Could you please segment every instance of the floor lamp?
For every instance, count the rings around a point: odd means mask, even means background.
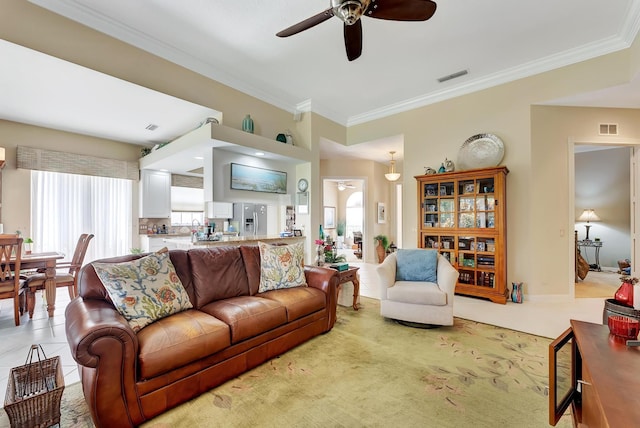
[[[593,209],[585,209],[579,217],[578,217],[577,221],[584,222],[588,223],[585,225],[586,231],[586,235],[585,240],[588,241],[590,240],[589,236],[589,232],[591,225],[589,224],[590,222],[601,221],[601,220],[597,215]]]

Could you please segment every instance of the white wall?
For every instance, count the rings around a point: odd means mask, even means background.
[[[602,221],[591,223],[589,235],[590,239],[600,238],[603,243],[600,253],[600,262],[601,266],[617,268],[617,260],[630,258],[630,148],[623,148],[605,149],[576,153],[575,158],[575,209],[576,219],[584,209],[593,208]],[[575,228],[578,232],[578,239],[585,239],[586,230],[583,222],[576,222]],[[586,257],[590,263],[595,263],[594,248],[585,248]]]

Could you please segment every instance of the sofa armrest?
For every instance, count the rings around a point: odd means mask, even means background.
[[[132,355],[137,356],[138,346],[138,338],[122,315],[108,302],[100,300],[86,300],[80,298],[70,302],[65,311],[65,317],[67,340],[71,349],[72,355],[78,364],[88,367],[96,368],[100,362],[100,348],[95,348],[93,344],[103,338],[112,338],[131,348]],[[136,360],[132,360],[133,366]]]
[[[396,271],[396,254],[391,252],[385,259],[382,263],[376,266],[376,270],[379,280],[379,296],[380,300],[387,300],[387,288],[393,287],[395,283]]]
[[[325,331],[331,330],[334,325],[336,320],[337,302],[337,289],[339,276],[337,271],[333,269],[308,265],[305,265],[305,274],[308,286],[319,289],[325,293],[327,297],[327,313],[328,323]]]
[[[109,426],[118,421],[135,420],[143,420],[136,393],[137,364],[139,347],[138,338],[128,323],[109,301],[94,299],[84,299],[80,296],[69,303],[65,311],[65,320],[66,334],[73,358],[78,363],[85,398],[94,418],[98,415],[109,415],[102,417],[110,420],[93,421],[99,426]]]
[[[447,259],[440,254],[437,255],[437,283],[439,288],[447,294],[447,304],[452,304],[455,291],[455,286],[458,279],[459,273],[451,264]]]

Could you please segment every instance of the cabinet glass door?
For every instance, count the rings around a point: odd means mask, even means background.
[[[423,203],[424,215],[423,227],[439,227],[438,208],[438,198],[426,198]]]
[[[446,227],[451,228],[455,227],[455,214],[454,199],[450,198],[442,198],[439,202],[439,217],[440,227]]]

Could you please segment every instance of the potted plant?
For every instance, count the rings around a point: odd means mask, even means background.
[[[32,252],[32,245],[34,242],[31,238],[28,238],[24,239],[23,243],[25,246],[25,254],[30,255]]]
[[[374,241],[376,242],[376,252],[378,256],[378,262],[381,263],[383,262],[386,256],[386,251],[388,247],[389,243],[388,238],[384,235],[378,235],[374,237]]]

